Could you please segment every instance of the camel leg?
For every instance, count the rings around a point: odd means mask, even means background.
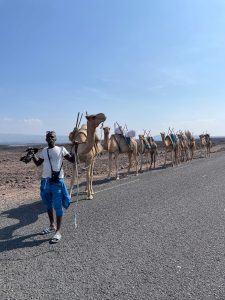
[[[157,153],[155,151],[154,158],[154,168],[155,170],[156,161],[156,157]]]
[[[134,158],[136,166],[136,176],[138,176],[138,166],[137,153],[135,153],[134,156]]]
[[[143,153],[141,148],[141,150],[140,157],[141,155],[140,160],[140,170],[138,171],[142,172],[143,170],[142,171],[143,161]]]
[[[174,149],[174,160],[176,165],[179,165],[180,161],[181,152],[178,146]]]
[[[92,165],[91,163],[90,174],[90,191],[91,195],[94,195],[93,186],[92,187],[93,177],[93,173],[95,161],[93,161]]]
[[[109,167],[108,174],[107,178],[110,179],[111,177],[112,163],[112,153],[109,152],[109,158],[108,165]]]
[[[156,157],[156,151],[154,151],[153,154],[153,162],[154,168],[155,170]]]
[[[208,150],[208,157],[210,158],[211,149],[211,145],[209,143]]]
[[[174,151],[174,163],[175,165],[179,165],[179,151],[180,150],[176,149]]]
[[[154,168],[155,168],[155,151],[153,150],[151,158],[151,169],[153,164]]]
[[[92,200],[93,199],[93,195],[91,193],[91,188],[90,184],[91,176],[91,165],[89,165],[87,169],[86,179],[87,183],[87,198],[88,200]]]
[[[115,156],[115,161],[116,175],[116,180],[119,180],[118,166],[118,157],[119,153],[116,153]]]
[[[149,169],[153,168],[152,167],[153,161],[153,152],[151,152],[150,155],[150,165]]]
[[[187,161],[191,160],[190,159],[190,156],[189,149],[186,149]]]
[[[131,165],[131,161],[132,153],[130,152],[128,152],[128,158],[129,162],[128,166],[127,175],[130,173]]]
[[[147,170],[150,170],[151,166],[151,157],[150,159],[151,155],[148,149],[147,148],[147,152],[145,152],[146,154],[147,159],[146,157]]]
[[[164,165],[166,168],[167,155],[167,149],[165,147],[165,158]]]
[[[172,149],[171,154],[172,168],[174,165],[174,158],[175,154],[174,156],[174,150],[173,151]]]

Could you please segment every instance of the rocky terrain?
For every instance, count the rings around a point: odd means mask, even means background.
[[[42,167],[36,167],[33,162],[26,164],[20,161],[21,156],[25,155],[26,146],[15,147],[5,146],[0,146],[0,193],[1,197],[0,204],[0,209],[3,210],[12,206],[18,206],[26,202],[37,200],[39,197],[39,184],[41,175]],[[105,152],[97,158],[94,171],[94,181],[97,180],[107,178],[108,162],[108,154]],[[213,146],[211,150],[212,155],[218,151],[225,151],[225,139],[220,138],[216,139],[213,139]],[[119,157],[120,175],[124,176],[126,172],[128,164],[127,155],[121,154]],[[164,151],[161,142],[158,142],[158,154],[156,166],[158,168],[162,168],[164,161]],[[65,181],[68,186],[69,184],[72,172],[72,165],[66,161],[64,162]],[[79,180],[81,183],[85,181],[85,172],[84,165],[79,165]],[[203,154],[197,142],[197,149],[194,156],[194,159],[198,159],[203,158]],[[63,145],[69,150],[70,150],[70,145]],[[38,148],[44,147],[46,145],[40,145]]]

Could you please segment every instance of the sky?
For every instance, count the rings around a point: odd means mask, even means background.
[[[60,135],[68,135],[75,125],[78,112],[92,114],[103,112],[107,118],[103,125],[110,127],[113,134],[116,121],[120,125],[136,131],[137,135],[149,130],[153,136],[171,127],[175,130],[189,130],[196,135],[207,132],[215,136],[225,136],[224,114],[225,108],[225,0],[219,0],[31,0],[0,0],[0,133],[45,134],[45,130],[54,130]],[[99,128],[98,133],[103,134]],[[81,123],[85,123],[84,117]]]

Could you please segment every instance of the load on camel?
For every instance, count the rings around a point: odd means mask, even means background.
[[[108,178],[111,178],[112,166],[112,161],[113,157],[115,158],[116,178],[117,179],[119,179],[118,168],[118,155],[121,153],[127,153],[129,162],[128,167],[127,174],[129,174],[132,166],[132,157],[134,158],[136,169],[136,175],[138,175],[138,170],[137,149],[137,142],[134,137],[135,137],[135,131],[132,130],[127,132],[125,136],[122,129],[123,128],[119,127],[115,129],[115,133],[110,136],[112,137],[109,137],[110,129],[109,127],[104,127],[103,129],[104,133],[104,137],[103,148],[109,152],[109,165]]]
[[[144,154],[146,154],[147,158],[147,168],[150,169],[152,168],[152,164],[154,164],[154,169],[155,167],[157,151],[157,145],[154,140],[153,137],[148,134],[149,135],[145,136],[145,131],[144,134],[140,134],[139,137],[138,148],[138,152],[140,155],[141,159],[140,168],[140,172],[144,171],[143,170],[143,164]]]
[[[96,129],[100,124],[106,120],[106,116],[102,113],[94,115],[87,115],[86,113],[87,124],[82,125],[79,130],[78,121],[79,115],[78,113],[77,123],[73,131],[69,133],[69,138],[72,143],[72,147],[71,151],[75,156],[75,162],[73,166],[72,176],[70,186],[69,193],[71,197],[73,189],[74,186],[78,163],[85,163],[86,171],[86,185],[87,199],[93,199],[94,192],[92,187],[93,177],[93,172],[95,160],[98,154],[103,150],[101,145],[97,137],[96,133]]]
[[[206,133],[207,134],[202,133],[204,134],[199,135],[200,140],[200,144],[204,152],[204,157],[207,158],[205,157],[210,157],[210,154],[212,143],[210,136],[210,134]]]
[[[165,159],[164,166],[166,167],[167,156],[168,152],[171,152],[171,162],[173,167],[175,163],[177,166],[179,162],[179,142],[177,137],[176,134],[171,131],[169,127],[169,130],[167,136],[164,131],[160,133],[161,135],[162,140],[165,150]]]

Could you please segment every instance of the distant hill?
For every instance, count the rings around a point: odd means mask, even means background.
[[[0,145],[10,145],[14,146],[21,145],[27,145],[44,144],[46,143],[45,138],[43,135],[35,135],[15,134],[1,134],[0,132]],[[63,144],[70,143],[70,142],[67,136],[57,135],[57,144]],[[157,141],[161,141],[161,136],[159,135],[155,135],[157,136],[153,136],[154,140]],[[225,138],[225,137],[219,136],[211,136],[212,139],[220,139],[224,140]],[[197,139],[200,137],[196,136],[194,137]]]
[[[0,145],[21,145],[40,144],[44,144],[46,143],[45,138],[43,135],[34,135],[16,134],[1,134],[0,132]],[[69,143],[69,140],[67,136],[62,136],[58,135],[57,138],[57,142],[58,144],[62,144]]]

